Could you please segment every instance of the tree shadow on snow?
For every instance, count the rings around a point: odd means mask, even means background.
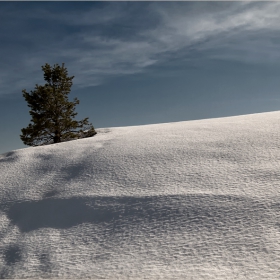
[[[205,229],[228,229],[237,225],[241,221],[245,221],[249,227],[259,221],[265,221],[265,212],[260,203],[237,197],[205,195],[182,195],[178,196],[162,196],[140,197],[75,197],[67,199],[55,198],[50,197],[37,201],[27,201],[15,203],[4,210],[12,223],[19,227],[22,232],[27,232],[45,227],[60,229],[66,229],[84,223],[92,223],[96,224],[105,223],[112,223],[116,227],[125,225],[142,224],[140,223],[158,226],[162,224],[186,225],[191,231],[198,226]]]
[[[15,264],[17,262],[21,260],[21,252],[20,248],[16,245],[11,245],[13,246],[9,246],[4,252],[4,258],[5,262],[9,265]]]

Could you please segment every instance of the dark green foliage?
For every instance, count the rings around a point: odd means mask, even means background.
[[[48,63],[41,67],[44,72],[44,80],[47,82],[42,86],[36,84],[35,89],[29,93],[23,90],[23,95],[30,108],[31,122],[27,127],[22,129],[22,134],[20,137],[24,144],[31,146],[37,146],[52,143],[57,143],[81,138],[94,136],[96,133],[92,124],[88,122],[88,117],[80,121],[75,120],[76,113],[75,111],[75,107],[79,102],[78,98],[74,98],[73,102],[68,101],[68,95],[70,92],[74,76],[68,78],[68,72],[64,65],[61,66],[56,64],[52,68]]]

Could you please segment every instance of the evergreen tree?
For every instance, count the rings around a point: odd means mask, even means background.
[[[68,72],[63,63],[62,66],[56,64],[52,67],[46,63],[42,68],[44,75],[44,80],[47,82],[43,86],[36,84],[35,89],[29,93],[24,89],[22,93],[30,108],[31,122],[27,127],[22,129],[20,137],[24,144],[31,146],[37,146],[52,143],[57,143],[70,140],[92,136],[96,134],[94,128],[87,118],[80,121],[75,120],[76,113],[75,111],[75,107],[80,101],[75,97],[72,103],[68,99],[68,95],[70,92],[74,76],[68,78]]]

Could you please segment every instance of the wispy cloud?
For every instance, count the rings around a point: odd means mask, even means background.
[[[162,15],[162,24],[156,29],[150,32],[150,37],[155,37],[161,47],[161,51],[178,51],[186,47],[199,44],[198,48],[201,50],[212,49],[224,47],[229,47],[232,51],[235,47],[238,51],[243,44],[247,50],[247,43],[252,39],[247,37],[269,32],[278,31],[280,27],[280,2],[270,2],[268,3],[241,3],[237,3],[224,9],[207,13],[202,10],[200,11],[189,12],[184,9],[177,10],[174,12],[167,9],[158,8],[158,12]],[[258,41],[262,41],[261,45],[255,45],[255,51],[266,52],[270,53],[271,48],[267,49],[265,43],[271,46],[271,42],[267,42],[266,36],[255,36]],[[252,40],[249,45],[251,51],[252,49]],[[240,60],[245,57],[240,56]]]
[[[14,92],[23,88],[32,87],[41,78],[40,66],[47,62],[51,64],[65,62],[70,74],[75,75],[75,85],[79,87],[93,86],[102,83],[111,76],[126,75],[143,72],[147,67],[171,60],[175,55],[191,47],[200,52],[208,52],[208,58],[239,60],[245,59],[249,62],[268,61],[279,60],[279,45],[280,41],[276,34],[280,28],[280,2],[250,3],[246,2],[228,3],[209,3],[205,2],[189,3],[185,2],[169,3],[155,3],[141,4],[117,3],[107,4],[101,7],[97,7],[90,5],[88,9],[54,12],[42,5],[21,14],[19,10],[8,9],[9,18],[3,16],[2,23],[11,25],[11,32],[18,30],[17,40],[13,40],[12,49],[9,44],[10,36],[5,39],[5,47],[0,55],[0,94]],[[31,21],[36,21],[39,25],[35,28],[31,27]],[[5,36],[3,27],[0,31],[0,39]],[[18,20],[17,25],[10,19]],[[190,56],[186,50],[184,56]],[[139,6],[144,7],[139,12]],[[144,13],[146,17],[142,20]]]

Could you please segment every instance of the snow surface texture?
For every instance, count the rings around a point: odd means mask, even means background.
[[[280,111],[242,116],[194,121],[127,127],[100,129],[95,137],[41,147],[21,149],[0,155],[0,278],[47,278],[150,279],[280,279]]]

